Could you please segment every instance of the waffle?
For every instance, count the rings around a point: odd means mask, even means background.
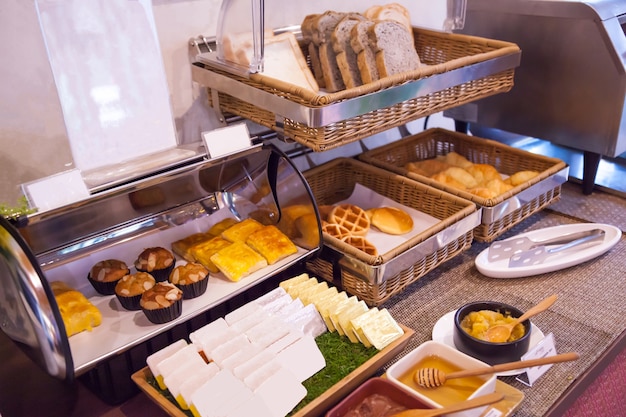
[[[377,256],[378,254],[376,247],[370,242],[362,236],[357,236],[353,235],[351,236],[347,236],[341,239],[344,242],[368,254],[373,256]]]
[[[370,227],[370,221],[365,211],[361,208],[355,205],[349,204],[342,204],[334,207],[328,216],[328,223],[338,224],[348,229],[351,235],[358,236],[362,236],[366,235]]]
[[[339,224],[324,222],[322,227],[322,231],[336,238],[341,239],[351,236],[350,230],[343,226]]]

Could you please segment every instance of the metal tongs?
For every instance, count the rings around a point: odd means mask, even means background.
[[[604,237],[604,230],[596,228],[588,230],[566,234],[553,238],[538,241],[532,240],[527,237],[516,237],[492,243],[488,250],[488,262],[495,262],[505,259],[509,259],[513,256],[522,252],[534,249],[541,246],[562,245],[568,244],[590,236],[597,238],[600,236]]]

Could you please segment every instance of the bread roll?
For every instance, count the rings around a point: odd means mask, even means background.
[[[484,184],[492,180],[497,179],[502,179],[500,174],[493,165],[485,164],[473,164],[465,169],[474,177],[479,184]]]
[[[505,180],[506,183],[515,186],[522,184],[529,181],[533,178],[540,174],[539,172],[531,170],[520,171],[515,173]]]
[[[298,217],[295,221],[295,226],[298,232],[298,236],[294,239],[297,244],[307,249],[312,249],[320,245],[320,235],[318,222],[315,213],[308,213]]]
[[[444,161],[436,159],[427,159],[423,160],[414,162],[410,162],[405,165],[405,168],[410,172],[425,176],[430,177],[445,170],[451,166],[451,165]]]
[[[403,210],[395,207],[379,207],[381,208],[376,208],[370,211],[371,215],[371,224],[383,232],[394,235],[401,235],[410,232],[413,228],[413,220],[409,214]]]
[[[458,182],[462,184],[466,188],[473,188],[479,185],[476,180],[469,172],[462,168],[454,166],[449,168],[442,172],[445,176],[453,179]]]

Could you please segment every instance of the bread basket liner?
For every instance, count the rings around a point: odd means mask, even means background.
[[[526,218],[560,199],[561,184],[567,180],[568,170],[566,163],[558,159],[535,154],[492,140],[469,135],[440,128],[433,128],[417,134],[410,136],[358,155],[358,159],[367,163],[415,180],[471,201],[483,208],[482,223],[474,232],[474,238],[479,241],[492,241],[506,231]],[[492,199],[487,199],[441,183],[425,176],[409,171],[405,168],[406,163],[433,158],[453,151],[459,153],[474,163],[483,163],[493,165],[501,174],[510,175],[523,170],[532,170],[540,172],[537,176]],[[499,208],[504,208],[513,201],[519,204],[519,208],[509,212],[503,209],[503,215],[498,214]]]
[[[437,224],[417,234],[388,252],[374,256],[365,253],[336,238],[324,233],[324,246],[319,256],[307,262],[307,269],[324,279],[339,285],[351,294],[356,295],[371,306],[380,304],[440,264],[467,249],[471,246],[473,229],[480,223],[480,209],[472,202],[402,176],[351,158],[340,157],[303,173],[319,205],[333,204],[346,199],[351,194],[356,182],[403,205],[423,212],[440,220]]]

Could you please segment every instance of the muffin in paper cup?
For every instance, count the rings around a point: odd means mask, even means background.
[[[88,280],[97,292],[103,295],[114,295],[116,285],[119,280],[130,273],[128,266],[122,261],[115,259],[106,259],[98,262],[92,266],[87,276]]]
[[[137,271],[146,272],[151,274],[157,282],[167,281],[171,272],[175,266],[176,260],[173,254],[167,249],[160,247],[151,247],[143,250],[136,260],[134,264]]]
[[[195,298],[205,293],[208,285],[209,274],[209,270],[199,263],[190,262],[184,265],[175,266],[169,277],[169,282],[175,285],[183,291],[183,299],[190,299]]]
[[[157,282],[154,286],[142,294],[140,304],[142,310],[150,322],[156,324],[160,324],[168,322],[178,317],[182,314],[182,291],[172,283],[168,282]]]
[[[126,275],[118,281],[115,287],[115,294],[122,306],[124,308],[128,310],[141,310],[140,301],[143,293],[153,287],[157,283],[151,274],[143,272],[136,272],[138,273]]]

